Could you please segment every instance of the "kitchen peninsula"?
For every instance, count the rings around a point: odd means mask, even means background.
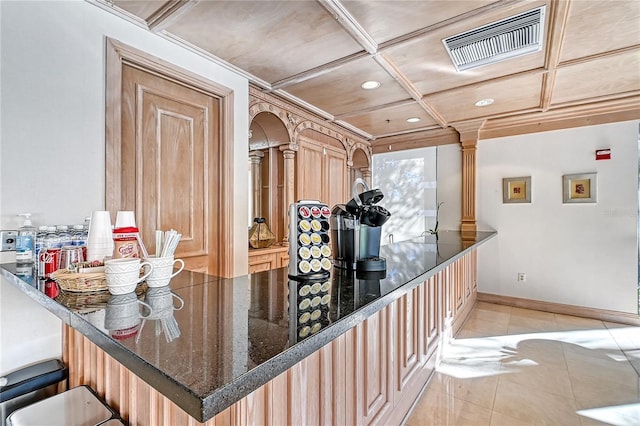
[[[25,279],[16,275],[15,264],[0,265],[6,280],[64,321],[63,354],[70,371],[69,386],[88,384],[131,424],[192,424],[193,420],[215,424],[288,424],[301,423],[324,424],[401,423],[433,371],[440,347],[461,325],[473,305],[476,292],[476,249],[497,233],[478,232],[468,239],[456,231],[441,231],[438,237],[431,235],[381,247],[381,255],[388,260],[385,276],[356,276],[334,268],[330,277],[322,282],[327,298],[317,304],[322,314],[307,324],[319,324],[305,334],[298,313],[302,282],[290,280],[284,268],[228,279],[184,271],[171,281],[171,291],[185,302],[183,308],[171,312],[179,330],[178,337],[168,335],[158,319],[146,319],[127,336],[105,328],[105,318],[113,315],[113,304],[96,296],[46,293]],[[139,299],[149,302],[147,294],[141,293]]]

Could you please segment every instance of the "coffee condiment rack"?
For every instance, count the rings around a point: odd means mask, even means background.
[[[327,205],[315,200],[303,200],[290,204],[289,215],[290,222],[289,237],[289,277],[293,279],[308,279],[323,278],[329,275],[332,265],[330,258],[332,254],[330,245],[329,220],[331,212]]]
[[[331,299],[331,281],[329,276],[321,279],[303,280],[289,280],[289,335],[290,343],[298,342],[318,332],[329,324],[329,307]]]

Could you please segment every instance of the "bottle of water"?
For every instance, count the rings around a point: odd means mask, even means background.
[[[84,225],[79,224],[81,225],[75,225],[73,226],[72,237],[72,245],[77,246],[83,246],[86,244],[87,236],[84,230]]]
[[[47,232],[44,237],[44,249],[50,249],[61,248],[61,241],[56,232],[56,226],[47,226]]]
[[[67,225],[60,225],[56,226],[57,233],[60,240],[60,247],[69,246],[73,244],[72,240],[72,236],[69,232],[68,227]]]
[[[44,225],[38,227],[38,230],[36,236],[35,249],[38,268],[38,276],[42,276],[40,269],[40,255],[45,249],[45,242],[44,240],[47,233],[48,226]]]

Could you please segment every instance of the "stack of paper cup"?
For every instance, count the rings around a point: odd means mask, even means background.
[[[116,218],[115,228],[136,227],[135,216],[133,211],[118,211]]]
[[[92,214],[87,237],[87,261],[102,261],[106,258],[112,257],[114,248],[114,244],[112,230],[110,215],[109,211],[94,211]]]

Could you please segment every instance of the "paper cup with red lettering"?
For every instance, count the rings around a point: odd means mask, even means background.
[[[144,259],[147,262],[153,266],[146,281],[149,287],[160,287],[169,285],[171,279],[181,272],[184,268],[185,265],[183,259],[174,259],[174,256],[159,257],[151,256]],[[178,270],[174,272],[174,266],[176,262],[180,264]]]
[[[117,259],[112,259],[105,261],[105,275],[109,292],[114,295],[119,295],[129,293],[135,291],[136,286],[150,275],[153,270],[153,265],[148,262],[143,262],[138,258],[121,258]],[[145,267],[145,272],[141,277],[140,273],[142,267]]]

